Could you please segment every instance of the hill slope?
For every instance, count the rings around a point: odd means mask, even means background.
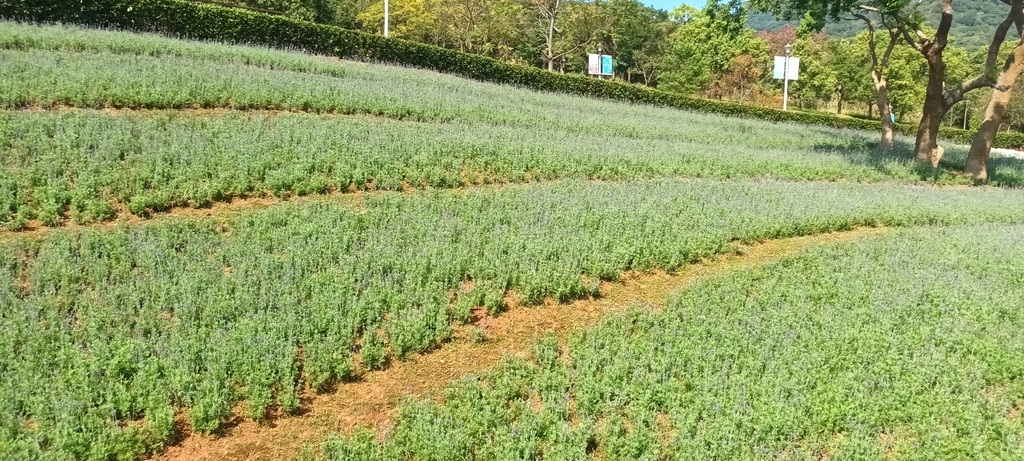
[[[999,0],[955,0],[954,5],[954,22],[951,33],[955,43],[970,50],[985,46],[990,42],[995,29],[1005,16],[1008,7]],[[776,30],[794,21],[781,21],[766,13],[750,14],[747,25],[756,30]],[[826,31],[830,36],[845,37],[852,36],[865,29],[860,21],[849,20],[827,24]],[[941,0],[922,0],[919,8],[930,26],[937,27]]]
[[[675,269],[747,242],[875,225],[898,226],[1022,221],[1022,191],[1005,188],[934,188],[924,182],[965,182],[947,170],[916,167],[905,142],[892,154],[873,150],[874,133],[738,118],[525,90],[430,72],[267,49],[179,41],[157,36],[0,23],[0,222],[11,228],[126,217],[124,224],[61,228],[27,235],[0,231],[0,397],[0,459],[134,459],[180,440],[185,433],[229,433],[234,421],[303,413],[308,393],[322,392],[452,339],[454,323],[469,323],[481,311],[499,315],[509,299],[521,306],[586,297],[627,270]],[[200,207],[252,196],[281,198],[263,210],[237,209],[174,214],[142,223],[127,213],[147,216],[172,207]],[[993,177],[1020,184],[1024,169],[1018,160],[995,159]],[[828,425],[802,426],[795,436],[810,435]],[[963,159],[964,148],[951,146],[946,157]],[[599,439],[598,446],[610,461],[613,446]],[[286,204],[278,202],[297,195],[322,195]],[[769,329],[779,342],[787,341],[785,331]],[[1001,311],[983,320],[1005,320]],[[777,436],[760,431],[751,440]]]
[[[177,41],[156,36],[0,23],[0,57],[9,64],[0,69],[0,120],[7,158],[0,172],[0,223],[19,228],[36,219],[50,226],[71,218],[81,222],[109,219],[120,209],[140,215],[173,207],[202,206],[236,197],[322,193],[327,191],[416,187],[456,187],[470,183],[517,182],[541,179],[618,179],[675,176],[704,177],[769,177],[795,179],[878,181],[886,180],[959,182],[963,179],[943,171],[916,170],[906,144],[893,154],[871,149],[874,134],[725,117],[532,91],[483,83],[426,71],[355,63],[277,50]],[[1019,182],[1024,170],[1017,161],[1000,162],[993,180],[1008,184]],[[951,162],[963,161],[964,150],[951,145]],[[25,108],[70,108],[75,110],[18,110]],[[200,157],[189,154],[198,151],[216,153]],[[122,109],[114,116],[100,109]]]

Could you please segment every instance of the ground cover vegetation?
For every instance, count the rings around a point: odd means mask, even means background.
[[[290,108],[342,112],[363,111],[383,115],[428,120],[489,120],[546,126],[568,119],[587,123],[570,126],[576,130],[607,130],[607,124],[617,122],[589,111],[625,107],[585,99],[522,91],[514,88],[475,84],[456,77],[405,69],[332,60],[327,58],[265,49],[173,40],[157,36],[84,29],[71,26],[34,26],[3,21],[0,43],[12,65],[6,71],[5,104],[15,108],[27,105],[73,104],[160,108],[201,106],[247,108]],[[658,111],[647,121],[669,129],[661,120],[673,111]],[[134,75],[120,75],[104,68],[125,64]],[[494,107],[516,104],[528,112],[524,115]],[[164,60],[182,67],[160,76],[156,71],[170,66]],[[441,97],[458,90],[462,100]],[[86,65],[80,72],[68,73],[65,68]],[[537,111],[542,108],[546,112],[557,111],[557,115],[545,117]],[[272,88],[259,89],[252,80]],[[223,75],[241,70],[244,76]],[[108,61],[103,67],[90,61]],[[455,112],[455,108],[462,108],[467,112]],[[260,97],[243,95],[254,92]],[[382,82],[394,83],[385,88]],[[188,66],[188,61],[200,61]],[[850,127],[870,127],[854,124]]]
[[[67,218],[79,224],[113,218],[120,209],[142,216],[174,206],[202,207],[232,198],[271,195],[280,197],[354,190],[401,190],[411,188],[441,188],[573,178],[578,179],[615,180],[680,176],[718,178],[771,177],[791,179],[963,183],[967,180],[941,170],[921,169],[913,164],[906,145],[903,158],[875,151],[867,134],[826,129],[808,130],[797,125],[777,127],[754,121],[733,122],[734,131],[705,130],[703,125],[724,123],[721,117],[682,113],[665,121],[680,124],[671,132],[648,132],[622,123],[619,136],[614,128],[596,133],[512,126],[492,126],[461,122],[441,124],[414,123],[359,117],[326,117],[308,114],[230,113],[212,116],[170,112],[110,114],[78,110],[57,112],[0,112],[0,130],[6,161],[0,169],[0,218],[9,229],[23,228],[34,218],[48,225],[61,225]],[[1015,186],[1024,180],[1022,161],[1000,157],[993,165],[996,179]]]
[[[597,458],[607,460],[801,459],[878,460],[1020,459],[1024,454],[1024,341],[1018,333],[1023,325],[1024,226],[987,225],[978,227],[919,228],[841,245],[819,247],[761,268],[732,273],[692,286],[673,296],[660,313],[640,306],[573,336],[563,348],[552,336],[539,339],[529,359],[511,358],[481,376],[463,380],[450,387],[443,404],[409,400],[395,423],[380,443],[371,429],[331,440],[322,448],[326,459],[337,461],[388,459],[449,460],[530,459],[572,460]]]
[[[567,182],[467,191],[442,191],[374,196],[355,209],[329,201],[286,205],[225,219],[167,219],[134,226],[54,230],[36,238],[9,237],[0,242],[3,279],[0,301],[0,420],[0,457],[7,459],[90,459],[131,458],[161,447],[175,436],[174,414],[183,408],[192,431],[215,432],[235,407],[247,417],[263,419],[269,410],[294,412],[302,389],[323,389],[410,353],[431,348],[450,336],[452,321],[467,321],[474,306],[499,314],[509,295],[528,306],[549,297],[563,301],[596,293],[599,280],[615,280],[623,270],[671,269],[730,248],[729,243],[851,228],[860,225],[910,225],[1018,221],[1024,210],[1018,191],[989,188],[946,190],[915,186],[767,181],[666,180],[619,184]]]
[[[293,48],[345,58],[391,62],[463,75],[479,80],[523,86],[538,90],[561,92],[771,120],[878,130],[880,122],[808,112],[784,112],[776,109],[689,97],[685,95],[585,77],[572,72],[561,74],[409,41],[308,23],[277,16],[179,0],[111,0],[85,6],[74,4],[49,4],[28,0],[0,6],[0,17],[69,21],[159,32],[178,37]],[[682,9],[669,16],[681,25],[670,42],[656,42],[656,51],[636,52],[640,57],[669,53],[657,59],[644,58],[637,70],[650,85],[653,72],[676,72],[682,75],[702,75],[702,72],[676,68],[674,63],[701,63],[714,66],[705,70],[714,75],[699,94],[736,100],[757,96],[765,90],[777,100],[782,88],[760,66],[766,62],[765,50],[778,56],[785,42],[773,42],[787,34],[771,34],[756,40],[732,40],[738,20],[748,10],[736,2],[710,4],[702,11]],[[841,102],[857,92],[849,92],[850,81],[838,78],[850,53],[821,52],[812,48],[831,50],[836,47],[805,47],[796,42],[798,52],[813,50],[802,57],[810,71],[792,88],[799,101],[829,101],[832,87]],[[630,20],[613,26],[612,36],[601,39],[604,50],[619,54],[618,47],[639,43],[629,35],[635,30],[647,30]],[[553,16],[577,18],[581,24],[614,23],[587,17],[591,13],[569,14],[571,2],[560,1],[542,8]],[[743,53],[745,47],[713,52],[713,59],[704,59],[707,43],[757,45],[750,48],[758,54]],[[975,132],[943,126],[937,131],[944,137],[968,143]],[[1023,136],[998,133],[994,140],[998,147],[1024,147]],[[566,51],[545,46],[545,56],[583,58],[579,43]],[[555,18],[548,22],[549,32],[567,28]],[[912,125],[897,125],[896,132],[914,133]],[[868,79],[867,65],[860,65],[859,80]],[[601,10],[600,4],[583,4],[585,11]],[[593,31],[571,35],[595,38]],[[667,22],[656,27],[666,32],[678,26],[666,27]],[[923,79],[913,80],[918,89],[923,88]],[[617,3],[611,10],[632,8]],[[970,69],[985,67],[972,61]],[[857,54],[867,53],[862,46]],[[955,62],[946,60],[951,69]]]
[[[121,211],[142,215],[176,206],[204,206],[234,197],[303,195],[331,191],[441,187],[565,178],[622,179],[674,176],[727,178],[760,176],[816,180],[969,182],[946,171],[914,166],[906,143],[894,152],[878,152],[862,132],[747,120],[494,86],[424,71],[355,63],[275,50],[172,40],[160,37],[56,26],[44,27],[0,22],[0,53],[8,64],[0,68],[0,104],[10,109],[0,113],[1,148],[7,158],[0,170],[0,220],[7,228],[23,228],[33,219],[52,226],[67,220],[89,222],[111,218]],[[1024,180],[1021,161],[998,157],[991,166],[994,183],[1015,186]],[[16,108],[57,106],[97,108],[208,108],[212,111],[181,111],[20,110]],[[231,110],[225,108],[320,111],[335,114],[370,114],[398,120]],[[944,165],[955,166],[966,154],[962,148],[953,148]]]

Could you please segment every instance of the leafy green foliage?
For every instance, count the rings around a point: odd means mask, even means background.
[[[436,15],[429,11],[424,0],[397,0],[389,3],[389,36],[409,40],[425,42],[430,39],[430,34],[435,27]],[[383,34],[384,2],[380,1],[372,4],[364,11],[359,14],[358,18],[366,32]]]
[[[790,92],[802,105],[805,100],[812,103],[819,101],[831,101],[832,97],[836,90],[837,78],[835,69],[827,63],[829,58],[824,36],[805,35],[799,37],[793,45],[793,54],[800,57],[800,72],[799,79],[790,83]]]
[[[363,337],[362,343],[360,349],[360,361],[367,369],[376,370],[383,368],[387,357],[387,344],[382,336],[373,325],[371,326]]]
[[[828,64],[834,70],[836,78],[836,94],[839,104],[840,114],[843,104],[857,103],[867,105],[875,104],[877,100],[873,81],[870,74],[872,64],[868,52],[866,39],[861,35],[856,38],[835,40],[830,40],[825,44],[829,49],[830,58]]]
[[[956,0],[954,4],[954,16],[950,35],[955,45],[971,52],[987,46],[991,42],[995,29],[1005,16],[1006,10],[1005,4],[987,0]],[[847,38],[855,36],[865,30],[863,22],[840,19],[826,23],[825,29],[831,37],[840,37]],[[777,29],[790,22],[776,20],[771,13],[751,13],[747,26],[759,31]],[[938,25],[941,0],[922,0],[917,8],[924,16],[925,24],[934,28]]]
[[[673,91],[690,94],[706,91],[726,73],[738,55],[749,54],[761,58],[767,55],[766,48],[763,41],[754,36],[753,30],[744,27],[746,16],[745,6],[739,1],[733,0],[725,3],[710,2],[706,8],[690,17],[669,37],[670,47],[667,56],[666,70],[662,75],[661,82],[662,87]],[[683,13],[676,13],[679,17]]]
[[[539,339],[529,359],[509,359],[482,376],[461,381],[451,387],[443,404],[409,401],[383,443],[372,443],[365,434],[330,439],[322,449],[327,459],[585,459],[596,453],[605,460],[678,459],[1016,459],[1024,456],[1024,425],[1018,416],[1024,402],[1024,314],[1019,308],[1024,296],[1019,274],[1024,268],[1024,226],[984,226],[906,231],[851,244],[822,247],[760,269],[744,270],[703,282],[674,296],[663,312],[636,307],[570,339],[567,354],[549,337]]]
[[[238,400],[246,400],[248,416],[261,419],[269,407],[293,412],[302,388],[320,388],[353,375],[353,355],[358,352],[367,368],[380,367],[389,358],[429,348],[448,337],[456,315],[450,295],[471,280],[484,291],[484,305],[500,299],[506,287],[535,301],[545,297],[565,300],[592,294],[591,280],[627,270],[672,269],[728,249],[730,240],[749,241],[877,224],[892,225],[1019,220],[1024,211],[1019,191],[996,189],[941,190],[914,186],[689,180],[626,184],[570,183],[471,191],[440,191],[413,195],[389,194],[368,201],[357,211],[329,202],[282,206],[225,220],[173,220],[109,229],[55,230],[38,239],[4,239],[0,248],[0,396],[0,448],[9,459],[130,457],[158,448],[172,436],[174,409],[188,408],[194,430],[215,433]],[[545,379],[536,386],[546,407],[564,402],[562,361],[552,362],[548,351]],[[512,383],[493,387],[496,396],[512,396],[529,388]],[[584,442],[590,433],[568,433]]]
[[[603,44],[605,52],[614,56],[615,73],[619,76],[627,76],[631,74],[643,74],[648,84],[657,79],[659,71],[653,61],[661,59],[667,46],[668,36],[676,24],[669,21],[666,12],[647,6],[635,0],[609,0],[596,3],[609,18],[610,25],[607,35],[600,37],[599,41]]]

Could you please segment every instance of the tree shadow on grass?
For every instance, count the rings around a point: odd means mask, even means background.
[[[837,138],[832,141],[815,144],[812,149],[815,153],[840,157],[850,164],[869,168],[879,173],[886,178],[898,181],[917,181],[941,184],[970,184],[969,180],[947,167],[934,168],[916,163],[914,159],[912,143],[904,140],[896,140],[893,149],[889,151],[878,149],[876,140],[860,136],[845,138]]]
[[[942,160],[937,168],[919,164],[915,161],[913,141],[906,139],[897,139],[891,152],[878,149],[876,140],[863,136],[852,136],[848,137],[838,137],[833,141],[815,144],[813,151],[820,154],[840,156],[853,165],[866,166],[894,180],[909,180],[948,185],[960,184],[965,185],[973,184],[973,180],[962,173],[969,147],[960,145],[945,146],[946,150]],[[989,163],[989,184],[994,186],[1011,187],[1024,187],[1024,159],[999,156],[993,156]]]
[[[993,153],[990,157],[988,168],[989,185],[1015,188],[1024,187],[1024,159],[1003,156]],[[962,171],[969,150],[969,146],[953,146],[948,148],[940,164],[940,168],[956,171]]]

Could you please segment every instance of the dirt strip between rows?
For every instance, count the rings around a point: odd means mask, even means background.
[[[321,394],[306,392],[298,415],[275,417],[261,424],[237,417],[220,436],[186,435],[182,441],[153,459],[163,461],[204,460],[242,460],[253,461],[294,459],[305,447],[315,449],[329,434],[346,433],[357,427],[373,427],[382,432],[391,427],[399,402],[406,397],[440,399],[443,391],[451,382],[492,367],[505,355],[526,356],[534,338],[545,332],[553,332],[563,338],[574,330],[594,325],[602,315],[622,310],[631,305],[646,304],[656,308],[662,305],[670,293],[689,284],[726,271],[762,265],[813,246],[853,240],[888,231],[883,228],[862,228],[851,231],[775,240],[747,246],[737,246],[735,254],[722,255],[698,264],[691,265],[677,272],[627,273],[620,282],[601,284],[601,297],[560,304],[547,299],[543,306],[531,307],[510,306],[510,310],[497,317],[483,316],[475,324],[486,331],[486,341],[474,343],[468,339],[471,326],[458,326],[452,340],[436,350],[391,363],[385,370],[365,373],[358,382],[339,384],[333,391]]]

